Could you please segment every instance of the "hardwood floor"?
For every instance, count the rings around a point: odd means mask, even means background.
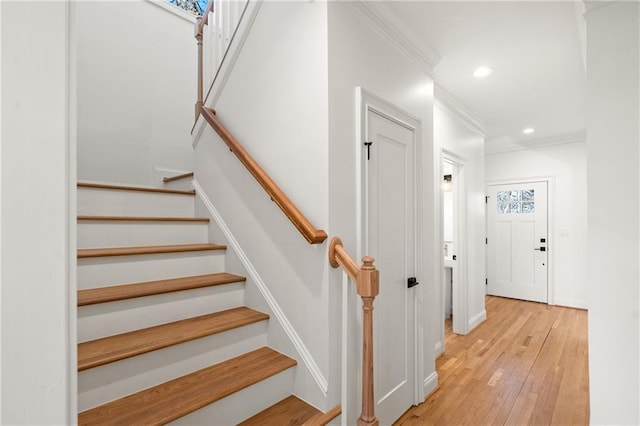
[[[450,321],[447,326],[445,343],[446,351],[437,361],[436,366],[439,377],[439,388],[423,403],[410,409],[397,421],[396,425],[587,425],[589,421],[589,397],[587,331],[587,312],[579,310],[523,301],[487,296],[486,300],[487,320],[467,336],[452,334]]]

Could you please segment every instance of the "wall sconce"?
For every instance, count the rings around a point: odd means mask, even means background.
[[[444,192],[448,192],[452,191],[453,186],[452,181],[452,175],[450,174],[446,174],[448,175],[444,175],[444,181],[442,185],[442,189]]]

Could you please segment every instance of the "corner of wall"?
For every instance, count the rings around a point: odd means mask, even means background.
[[[470,332],[483,322],[486,320],[487,316],[486,310],[484,308],[483,310],[475,315],[469,319],[468,330]]]

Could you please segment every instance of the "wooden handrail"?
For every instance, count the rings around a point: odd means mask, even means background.
[[[373,364],[373,303],[375,298],[379,293],[379,272],[373,265],[375,261],[373,257],[368,256],[362,257],[363,265],[359,268],[344,248],[340,239],[334,236],[329,246],[329,264],[334,268],[341,266],[356,284],[358,295],[362,298],[363,306],[363,352],[362,375],[362,410],[358,422],[358,426],[379,426],[379,421],[375,415]]]
[[[341,266],[347,273],[352,281],[357,282],[358,278],[358,272],[359,268],[355,262],[345,250],[340,239],[335,237],[330,241],[329,252],[329,259],[330,265],[334,268]]]
[[[327,237],[326,231],[320,229],[316,229],[294,204],[244,148],[223,124],[219,120],[216,115],[214,110],[202,107],[201,112],[202,116],[214,129],[234,154],[253,176],[303,236],[310,244],[318,244],[323,242]]]

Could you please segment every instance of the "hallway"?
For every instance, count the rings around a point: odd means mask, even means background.
[[[436,361],[440,387],[422,404],[407,411],[396,424],[401,425],[550,425],[585,425],[589,423],[589,389],[587,335],[587,312],[579,310],[523,301],[486,296],[487,320],[467,336],[453,334],[448,320],[446,334],[446,352]]]

